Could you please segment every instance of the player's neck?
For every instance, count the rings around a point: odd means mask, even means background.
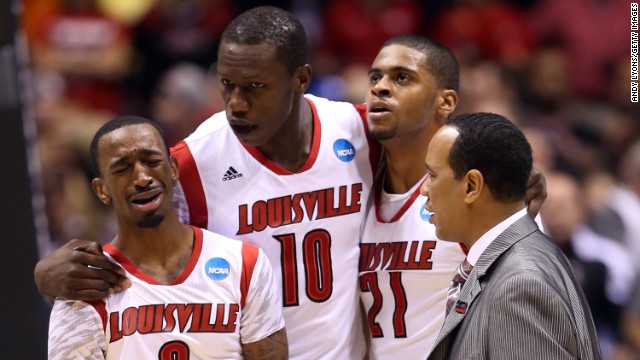
[[[424,161],[427,153],[428,145],[432,135],[430,134],[423,134],[425,135],[408,138],[395,138],[384,142],[384,156],[386,164],[385,182],[384,187],[386,192],[394,194],[403,194],[410,190],[415,184],[423,178],[426,172],[424,165]]]
[[[263,154],[272,161],[281,167],[291,172],[295,172],[302,168],[307,161],[310,153],[313,139],[314,129],[313,113],[309,104],[302,95],[295,102],[289,119],[284,123],[280,129],[269,142],[262,146],[258,147]]]
[[[182,272],[191,257],[194,241],[194,233],[190,227],[180,223],[177,217],[168,217],[159,226],[151,228],[140,228],[120,227],[119,233],[111,243],[124,253],[130,261],[146,274],[161,283],[169,283],[177,278]]]

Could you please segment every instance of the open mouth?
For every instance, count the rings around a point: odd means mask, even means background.
[[[234,124],[231,125],[231,126],[234,132],[240,134],[247,134],[254,130],[258,126],[254,125]]]
[[[140,205],[144,205],[152,202],[157,199],[160,195],[161,193],[159,192],[145,198],[141,198],[133,200],[131,201],[135,204]]]

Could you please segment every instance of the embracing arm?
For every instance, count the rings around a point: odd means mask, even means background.
[[[77,300],[92,300],[103,299],[111,292],[118,292],[130,286],[130,281],[126,279],[124,270],[111,262],[102,252],[101,246],[97,243],[74,239],[65,244],[48,256],[37,263],[34,272],[34,278],[40,293],[52,299],[59,297]]]
[[[271,360],[288,359],[288,343],[285,328],[282,328],[269,336],[261,340],[255,342],[242,345],[243,357],[248,360],[265,360],[269,359]]]

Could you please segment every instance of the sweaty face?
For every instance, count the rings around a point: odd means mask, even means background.
[[[220,81],[219,86],[224,103],[227,118],[236,136],[246,145],[258,147],[267,144],[277,135],[291,115],[294,98],[297,94],[294,90],[295,75],[288,73],[285,67],[277,58],[276,46],[272,44],[245,45],[222,42],[219,49],[218,56],[217,70]]]
[[[436,226],[436,234],[439,239],[450,241],[461,241],[460,231],[464,226],[464,221],[461,210],[464,205],[464,186],[463,179],[455,180],[453,170],[448,163],[448,158],[451,147],[458,135],[458,131],[454,128],[445,125],[435,134],[430,143],[425,163],[427,170],[427,178],[421,189],[421,194],[428,197],[426,206],[428,210],[434,213],[428,221]]]
[[[171,210],[171,204],[173,187],[177,179],[177,162],[169,159],[161,137],[153,126],[146,124],[139,124],[122,127],[104,135],[100,140],[98,146],[98,158],[101,174],[100,178],[94,179],[93,186],[96,193],[102,201],[113,204],[120,227],[141,227],[145,228],[158,226],[164,218],[166,213]]]
[[[378,140],[386,140],[402,134],[412,134],[426,127],[433,114],[434,108],[433,104],[436,97],[437,91],[435,80],[426,67],[426,55],[418,51],[402,45],[393,44],[382,48],[373,63],[369,73],[369,83],[366,98],[368,113],[369,133]]]

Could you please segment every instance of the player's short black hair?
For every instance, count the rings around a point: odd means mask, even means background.
[[[276,45],[278,58],[285,66],[288,72],[292,74],[300,67],[306,64],[308,54],[306,33],[300,21],[291,13],[273,6],[261,6],[249,10],[236,17],[225,30],[221,38],[221,42],[225,42],[246,45],[255,45],[267,43]]]
[[[505,203],[517,201],[525,198],[528,181],[532,167],[532,152],[531,147],[521,130],[510,121],[501,115],[481,112],[465,114],[448,119],[445,124],[456,128],[459,133],[450,150],[448,161],[449,165],[453,170],[455,179],[460,179],[470,170],[475,169],[481,172],[488,187],[496,200]]]
[[[90,145],[90,152],[92,168],[96,177],[100,177],[101,176],[98,159],[99,156],[98,151],[98,144],[100,139],[105,135],[113,131],[126,126],[142,124],[148,124],[152,126],[157,130],[161,137],[166,151],[167,156],[169,156],[170,151],[166,141],[163,129],[156,123],[146,118],[132,115],[121,116],[116,117],[102,125],[95,134]]]
[[[460,71],[458,62],[452,52],[446,47],[434,40],[419,35],[409,34],[394,36],[388,40],[383,44],[383,48],[387,46],[395,44],[405,46],[420,52],[426,55],[427,61],[426,65],[428,70],[434,77],[437,85],[439,89],[451,89],[457,92],[459,89],[459,83]]]

